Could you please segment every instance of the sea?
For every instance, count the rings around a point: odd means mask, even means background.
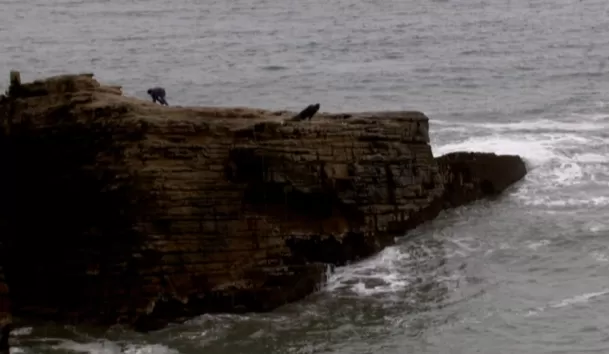
[[[116,327],[107,330],[49,323],[20,323],[14,331],[12,353],[243,354],[282,353],[304,354],[409,353],[485,354],[532,353],[609,353],[609,64],[609,2],[602,0],[298,0],[0,0],[0,90],[7,89],[10,70],[20,70],[24,82],[62,73],[92,72],[104,84],[121,85],[125,94],[146,99],[147,87],[164,86],[171,106],[243,106],[296,111],[319,101],[323,112],[346,112],[387,110],[419,110],[428,115],[434,156],[456,151],[480,151],[520,155],[526,160],[529,174],[500,197],[452,210],[397,239],[397,244],[364,261],[336,269],[322,290],[303,300],[264,314],[204,315],[147,335]]]

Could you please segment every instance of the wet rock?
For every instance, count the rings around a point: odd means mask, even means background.
[[[492,153],[470,152],[457,152],[438,157],[436,161],[444,182],[445,190],[442,197],[445,207],[457,207],[482,198],[496,196],[525,176],[527,172],[526,164],[521,157],[514,155],[497,155]]]
[[[472,159],[434,159],[428,141],[428,118],[420,112],[383,112],[349,113],[346,120],[331,114],[318,114],[313,122],[284,121],[286,114],[257,109],[161,107],[147,101],[122,96],[120,88],[102,86],[89,74],[56,77],[19,85],[0,100],[0,162],[3,166],[0,183],[0,240],[7,248],[2,263],[10,286],[13,314],[64,321],[108,324],[125,322],[145,331],[206,312],[267,311],[309,295],[321,286],[330,266],[346,264],[374,254],[413,227],[436,216],[442,208],[481,194],[473,192],[457,199],[456,192],[446,193],[447,188],[469,187],[465,171],[484,177],[484,168]],[[497,191],[510,180],[492,180],[493,191]],[[479,191],[488,191],[487,184],[480,182]]]

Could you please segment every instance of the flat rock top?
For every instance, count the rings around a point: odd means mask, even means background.
[[[50,95],[59,95],[70,94],[72,99],[81,97],[83,105],[95,108],[108,107],[127,108],[129,118],[143,120],[153,124],[158,123],[164,123],[168,121],[215,124],[225,126],[230,129],[240,129],[262,122],[275,122],[280,124],[294,116],[299,112],[281,111],[274,111],[243,107],[198,107],[164,106],[156,104],[151,101],[123,95],[121,87],[101,85],[90,73],[83,74],[55,76],[29,83],[19,83],[17,90],[11,85],[12,95],[23,98]],[[389,112],[325,113],[320,112],[313,117],[316,126],[331,125],[336,125],[338,121],[348,124],[369,124],[383,120],[387,123],[399,125],[403,123],[416,121],[427,122],[428,118],[423,113],[415,111],[393,111]],[[311,122],[303,121],[301,122],[291,122],[290,124],[306,124]],[[303,110],[306,106],[312,102],[303,102]]]

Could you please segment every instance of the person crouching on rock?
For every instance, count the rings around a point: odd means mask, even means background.
[[[152,97],[153,103],[159,102],[159,104],[167,106],[169,105],[165,99],[166,93],[164,88],[160,87],[156,87],[154,88],[148,89],[147,93]]]

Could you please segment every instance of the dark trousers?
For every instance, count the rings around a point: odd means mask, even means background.
[[[168,106],[168,104],[166,100],[164,99],[166,98],[160,97],[155,97],[154,99],[153,97],[153,102],[157,103],[155,102],[157,101],[162,105]]]

